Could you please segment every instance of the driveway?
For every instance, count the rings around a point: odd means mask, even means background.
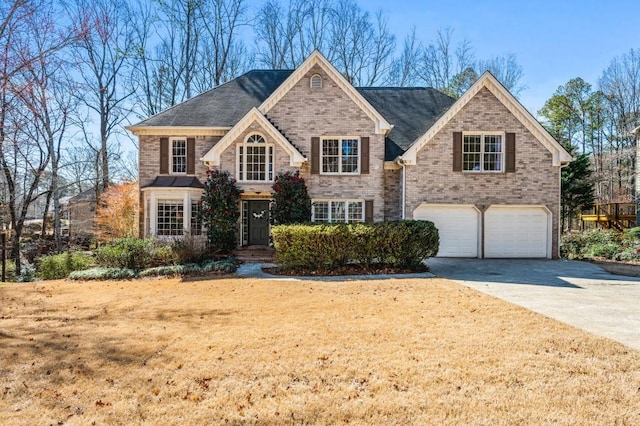
[[[628,277],[610,274],[598,266],[586,262],[559,260],[471,259],[434,258],[427,261],[430,271],[438,277],[447,278],[490,295],[521,306],[594,334],[615,340],[640,351],[640,278]]]

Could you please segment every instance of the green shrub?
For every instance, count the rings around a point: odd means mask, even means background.
[[[157,266],[163,266],[179,263],[178,258],[171,245],[172,241],[165,242],[152,238],[141,239],[135,238],[124,238],[117,240],[110,244],[101,247],[95,250],[96,264],[103,267],[116,268],[125,268],[139,270]]]
[[[368,266],[379,264],[401,267],[417,268],[425,258],[437,255],[439,243],[438,231],[432,222],[424,221],[400,221],[398,222],[339,224],[279,225],[272,228],[272,232],[276,254],[276,261],[287,269],[302,269],[319,270],[337,268],[353,262]]]
[[[208,178],[205,184],[204,192],[201,198],[201,215],[203,223],[206,228],[209,247],[213,253],[229,253],[237,246],[237,222],[240,216],[239,203],[241,191],[235,180],[228,171],[222,171],[215,169],[207,171]]]
[[[59,254],[40,257],[36,271],[38,277],[44,280],[49,280],[67,278],[71,272],[81,270],[87,269],[93,265],[93,260],[91,256],[83,253],[75,252],[68,252]]]
[[[597,243],[588,247],[588,253],[589,257],[603,258],[608,259],[613,259],[620,249],[619,244],[613,243]]]
[[[69,276],[70,279],[75,280],[96,280],[119,279],[129,279],[136,278],[137,275],[135,271],[127,268],[114,268],[96,267],[94,268],[72,272]]]
[[[226,260],[210,261],[205,262],[202,266],[202,271],[205,272],[223,271],[224,272],[231,273],[236,271],[236,263],[234,259],[224,259]]]
[[[185,264],[183,265],[174,265],[162,266],[150,268],[144,270],[139,273],[139,277],[160,276],[175,276],[200,273],[202,269],[199,265],[195,264]]]

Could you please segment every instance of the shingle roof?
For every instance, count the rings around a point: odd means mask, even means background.
[[[252,107],[257,107],[275,91],[293,71],[289,70],[255,70],[248,73],[153,116],[134,126],[178,126],[211,127],[233,127]],[[385,149],[385,160],[393,160],[407,149],[434,124],[437,119],[454,103],[454,99],[432,88],[389,88],[366,87],[357,89],[386,120],[395,127],[387,137]]]
[[[289,70],[253,70],[239,77],[172,107],[149,118],[134,126],[192,126],[215,127],[233,127],[251,108],[259,106],[293,71]]]
[[[359,92],[395,127],[387,136],[385,151],[385,159],[389,161],[404,153],[409,147],[433,125],[441,115],[451,107],[456,100],[433,88],[414,87],[410,88],[386,87],[379,88],[371,87],[366,88],[358,88]]]

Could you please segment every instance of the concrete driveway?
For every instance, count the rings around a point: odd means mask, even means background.
[[[521,306],[594,334],[615,340],[640,351],[640,278],[627,277],[610,274],[598,266],[585,262],[562,260],[469,259],[434,258],[427,261],[430,271],[437,276],[453,280],[482,292]]]

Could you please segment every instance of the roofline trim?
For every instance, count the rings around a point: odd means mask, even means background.
[[[194,126],[140,126],[134,125],[132,126],[125,126],[125,129],[137,136],[147,135],[158,136],[176,135],[177,136],[224,136],[233,127],[216,127]]]
[[[229,131],[203,156],[200,160],[215,166],[219,166],[222,154],[254,121],[258,121],[262,128],[280,145],[286,150],[290,157],[290,166],[299,167],[308,159],[296,149],[255,106]]]
[[[263,114],[267,114],[302,78],[313,66],[317,65],[321,66],[338,85],[350,98],[355,103],[356,103],[375,124],[375,134],[387,134],[391,129],[391,125],[366,99],[316,48],[292,73],[258,108]]]
[[[434,138],[436,134],[478,94],[482,88],[487,88],[547,149],[552,153],[554,166],[559,166],[564,163],[572,161],[573,157],[567,152],[533,116],[489,71],[485,71],[480,77],[429,129],[425,134],[416,140],[402,156],[408,165],[415,165],[417,160],[417,153],[429,142]]]

